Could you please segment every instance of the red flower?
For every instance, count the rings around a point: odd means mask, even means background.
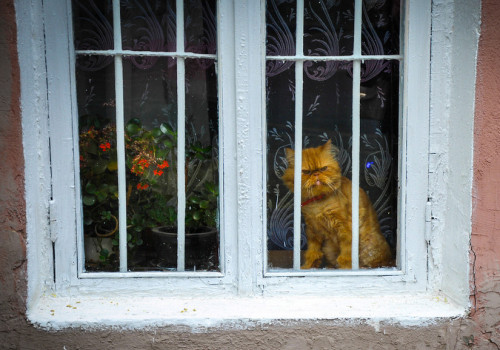
[[[146,190],[149,186],[149,184],[145,183],[146,184],[138,183],[137,185],[137,189],[140,190]]]
[[[154,175],[160,176],[164,173],[163,172],[162,170],[156,170],[155,168],[154,173]]]
[[[144,159],[140,159],[138,162],[138,165],[148,168],[146,167],[149,167],[150,164],[149,164],[148,160]]]
[[[165,167],[169,167],[169,165],[167,161],[165,160],[164,159],[163,163],[158,165],[159,170],[160,169],[164,169]]]
[[[110,149],[111,147],[110,143],[108,141],[107,143],[99,145],[99,146],[103,152],[104,152]]]

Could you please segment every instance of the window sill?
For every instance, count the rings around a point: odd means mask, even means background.
[[[218,298],[178,298],[109,296],[105,297],[61,297],[54,295],[44,296],[28,310],[28,318],[37,327],[52,330],[68,328],[84,328],[88,329],[108,327],[130,329],[170,326],[187,326],[192,328],[223,327],[244,323],[253,324],[271,324],[275,321],[342,320],[358,320],[395,323],[411,326],[424,325],[442,318],[453,318],[465,315],[466,310],[441,296],[432,296],[424,294],[356,297],[330,297]]]

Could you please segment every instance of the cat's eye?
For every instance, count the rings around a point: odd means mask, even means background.
[[[311,171],[309,170],[302,170],[302,173],[305,175],[310,175],[311,173]]]
[[[323,172],[327,170],[327,166],[325,166],[321,168],[320,171]]]

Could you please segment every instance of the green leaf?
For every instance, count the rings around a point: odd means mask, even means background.
[[[164,140],[163,141],[163,145],[168,148],[170,149],[173,148],[173,144],[171,140],[170,139],[166,139]]]
[[[108,197],[106,192],[98,192],[95,194],[98,202],[102,202],[106,200],[107,198]]]
[[[129,122],[126,126],[126,130],[129,135],[133,136],[139,133],[141,126],[137,124]]]
[[[207,200],[201,200],[199,204],[200,208],[205,209],[209,207],[209,201]]]
[[[140,119],[138,118],[133,118],[126,124],[134,124],[140,126],[142,126],[142,123]]]
[[[153,128],[151,132],[154,138],[160,138],[158,137],[162,136],[162,130],[160,128],[156,127],[154,128]]]
[[[91,225],[93,223],[93,219],[88,217],[86,218],[84,218],[84,224],[87,225]]]
[[[88,182],[85,187],[85,191],[90,194],[95,194],[97,190],[97,188],[93,183],[89,182]]]
[[[202,215],[200,211],[195,211],[197,212],[194,212],[192,216],[194,220],[198,221],[199,220],[200,220]]]
[[[82,201],[84,205],[90,206],[94,205],[96,201],[96,197],[92,195],[93,196],[83,196]]]
[[[168,150],[164,149],[159,149],[158,151],[157,149],[156,156],[157,158],[164,159],[166,158],[168,154]]]
[[[173,135],[173,130],[169,125],[165,123],[161,123],[160,128],[160,129],[164,134],[168,134]]]
[[[193,197],[190,197],[189,201],[192,203],[197,204],[200,202],[200,198],[195,196],[191,196]]]

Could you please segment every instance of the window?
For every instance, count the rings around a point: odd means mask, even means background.
[[[433,214],[426,217],[429,195],[429,73],[430,1],[343,2],[311,1],[232,1],[61,1],[41,2],[34,0],[31,8],[18,2],[19,11],[45,14],[22,37],[38,55],[20,51],[21,67],[46,67],[47,77],[24,75],[23,88],[41,81],[34,92],[24,91],[25,130],[35,125],[40,132],[25,136],[27,160],[36,163],[41,184],[27,173],[27,199],[42,203],[29,223],[31,292],[32,300],[52,289],[64,297],[116,293],[126,305],[128,297],[146,294],[160,304],[159,298],[219,298],[221,306],[230,297],[239,296],[339,298],[370,293],[403,297],[442,290],[441,268],[429,268],[430,237],[425,235]],[[340,150],[336,160],[353,183],[352,226],[357,227],[357,203],[364,195],[355,189],[364,188],[378,213],[394,261],[389,267],[361,268],[356,242],[363,232],[353,232],[352,269],[339,269],[321,265],[316,269],[301,269],[302,228],[299,191],[285,187],[280,178],[291,160],[285,148],[294,148],[298,160],[301,148],[320,146],[329,139]],[[193,208],[210,209],[216,232],[199,253],[193,254],[187,227]],[[91,262],[85,237],[90,232],[106,235],[108,222],[115,242]],[[178,237],[166,245],[147,240],[152,220],[160,227],[178,225]],[[200,161],[195,165],[206,178],[197,177],[189,165],[191,155]],[[294,178],[304,171],[321,172],[323,167],[308,169],[293,167]],[[211,192],[213,201],[191,197],[205,190]],[[47,84],[46,105],[28,94],[44,95],[43,84]],[[39,320],[48,303],[67,304],[66,300],[39,304]],[[193,192],[189,188],[189,179],[204,184]],[[101,203],[110,204],[110,209],[92,211]],[[436,313],[457,313],[445,305]],[[50,225],[43,224],[45,204]],[[49,117],[30,124],[35,115]],[[162,249],[173,261],[158,257]],[[466,245],[445,248],[460,252]],[[273,52],[273,43],[286,44]],[[29,156],[41,149],[40,159]],[[457,286],[467,284],[460,276]]]
[[[398,229],[397,224],[398,200],[397,191],[399,174],[398,161],[399,144],[404,142],[404,130],[399,140],[401,119],[400,98],[400,68],[404,63],[400,50],[400,20],[403,9],[399,1],[369,2],[339,2],[305,1],[299,4],[269,0],[267,4],[266,88],[267,132],[267,203],[269,244],[268,265],[271,272],[277,268],[292,268],[296,272],[302,267],[306,268],[327,266],[344,269],[394,267],[393,255],[399,260],[400,251],[396,253]],[[293,256],[284,254],[283,248],[293,252]],[[303,148],[314,148],[303,153],[298,151]],[[306,256],[300,258],[301,246]],[[302,183],[292,180],[302,177]],[[305,219],[300,219],[301,210]],[[296,194],[293,198],[290,190]]]
[[[80,275],[93,271],[219,271],[219,199],[218,140],[219,130],[216,63],[217,38],[215,1],[157,2],[114,2],[72,1],[76,56],[76,90],[78,111],[79,173],[83,215],[78,226],[83,228],[85,254],[80,253]]]

